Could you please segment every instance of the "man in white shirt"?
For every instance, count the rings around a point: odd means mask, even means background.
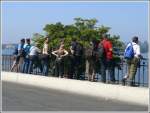
[[[31,46],[29,52],[29,57],[30,61],[29,66],[28,73],[31,74],[31,72],[33,69],[33,64],[36,64],[38,61],[38,54],[42,52],[41,51],[38,47],[37,48],[38,44],[35,44],[35,46]]]
[[[133,80],[135,77],[137,70],[138,65],[140,60],[140,58],[142,58],[140,51],[140,47],[138,43],[139,43],[138,38],[137,36],[134,36],[131,43],[128,44],[126,48],[127,49],[131,44],[132,43],[134,53],[134,57],[131,59],[127,59],[128,70],[128,74],[124,77],[122,81],[124,86],[125,84],[125,80],[127,80],[128,79],[130,87],[131,86],[133,86]]]

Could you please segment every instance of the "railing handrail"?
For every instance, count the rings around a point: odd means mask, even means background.
[[[140,63],[139,68],[138,70],[137,70],[139,74],[135,75],[140,78],[137,78],[137,80],[134,80],[135,83],[139,85],[139,84],[144,86],[148,86],[148,82],[146,79],[147,82],[143,81],[147,78],[148,78],[148,74],[145,72],[145,68],[148,68],[148,61],[146,64],[145,61],[146,61],[149,59],[143,58],[145,59],[141,59],[141,62],[144,61],[143,63]],[[4,62],[2,59],[2,70],[10,71],[10,67],[13,60],[13,58],[12,60],[13,55],[2,55],[2,58],[7,57],[8,57],[8,61],[7,65],[5,60]],[[123,67],[122,70],[118,69],[120,68],[115,68],[118,70],[117,73],[118,75],[114,75],[117,77],[116,81],[118,81],[119,84],[121,82],[120,78],[123,78],[123,75],[119,75],[124,73],[126,72],[124,71],[128,71],[125,69],[127,68],[122,66],[127,66],[127,64],[123,58],[124,61],[123,61],[118,64]],[[140,72],[140,68],[141,70],[143,72]],[[35,72],[38,73],[39,73],[39,71]],[[84,76],[86,76],[85,74]],[[142,80],[139,80],[140,79]],[[140,82],[142,83],[139,83]]]

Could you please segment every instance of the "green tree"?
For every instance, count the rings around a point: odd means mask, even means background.
[[[64,25],[60,22],[58,22],[55,24],[47,24],[43,29],[46,33],[49,38],[50,36],[50,41],[49,43],[50,47],[54,48],[59,46],[61,40],[63,39],[65,44],[65,48],[68,49],[70,49],[69,48],[72,38],[76,38],[85,48],[89,46],[91,40],[92,41],[94,39],[100,40],[103,34],[104,34],[108,33],[111,28],[103,25],[99,27],[96,27],[98,20],[94,18],[92,19],[85,19],[78,17],[80,18],[74,18],[74,24],[70,25]],[[123,49],[124,44],[120,40],[120,36],[112,35],[114,36],[110,36],[110,39],[115,47],[121,48]],[[44,40],[44,36],[37,33],[33,35],[33,41],[36,42],[40,43],[40,47],[42,47],[42,44]]]
[[[32,38],[33,44],[39,43],[38,44],[40,49],[44,48],[43,47],[44,40],[44,36],[38,33],[35,33],[35,35],[34,33]]]

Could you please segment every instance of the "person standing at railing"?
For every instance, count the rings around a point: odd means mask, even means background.
[[[26,38],[26,45],[25,43],[23,50],[24,48],[25,54],[23,65],[22,72],[24,73],[28,73],[29,63],[30,59],[29,61],[29,54],[31,46],[29,37],[27,40]]]
[[[69,54],[68,53],[64,48],[64,44],[61,44],[58,50],[52,52],[52,54],[56,56],[56,61],[55,59],[56,65],[56,76],[59,77],[63,78],[64,70],[64,57]]]
[[[28,72],[30,75],[32,71],[33,73],[33,65],[35,65],[36,67],[38,60],[39,62],[38,56],[40,52],[41,54],[41,51],[38,47],[38,43],[36,43],[35,46],[31,46],[30,50],[29,51],[29,61],[30,59],[29,63],[29,67]],[[40,67],[40,69],[41,69],[41,68]]]
[[[43,72],[42,70],[42,75],[47,76],[48,76],[49,64],[49,55],[50,57],[49,52],[49,44],[48,46],[49,42],[49,38],[47,37],[46,36],[44,43],[42,53],[42,68]]]
[[[88,78],[88,80],[94,82],[95,81],[95,77],[96,73],[97,69],[96,71],[99,61],[99,58],[98,60],[97,56],[98,43],[100,43],[98,41],[93,39],[90,43],[90,46],[89,47],[85,49],[86,64],[86,69],[85,70],[86,72],[85,73]]]
[[[125,58],[127,62],[128,66],[128,71],[127,76],[126,74],[122,80],[122,84],[125,85],[125,81],[128,80],[129,85],[131,86],[135,85],[133,84],[133,80],[135,77],[137,70],[140,60],[141,57],[142,59],[142,56],[140,52],[140,47],[138,43],[139,43],[138,37],[136,36],[135,35],[132,39],[132,42],[128,44],[125,50],[124,55]]]
[[[15,56],[15,59],[11,68],[11,71],[14,71],[15,67],[17,72],[21,70],[19,69],[20,67],[20,63],[21,65],[20,61],[23,60],[20,58],[24,57],[24,49],[23,48],[25,43],[25,39],[21,39],[20,41],[20,45],[19,43],[16,49],[15,50],[15,54],[14,52]]]
[[[82,64],[83,50],[83,45],[80,43],[74,38],[72,41],[70,49],[71,53],[73,58],[72,57],[72,62],[71,66],[72,70],[72,74],[73,74],[75,79],[80,79],[81,78],[82,70]]]
[[[71,62],[69,73],[69,78],[73,79],[74,78],[75,70],[75,52],[77,44],[77,42],[76,38],[73,38],[71,42],[70,49],[70,64]]]
[[[102,40],[99,44],[98,51],[101,69],[101,76],[102,80],[101,80],[104,84],[106,81],[106,68],[108,69],[108,73],[110,77],[110,81],[109,82],[113,84],[115,83],[115,74],[114,76],[115,67],[113,59],[113,51],[112,42],[108,39],[108,35],[106,34],[105,33],[102,37]]]

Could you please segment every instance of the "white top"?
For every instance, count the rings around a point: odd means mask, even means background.
[[[48,44],[44,43],[43,52],[43,54],[48,54]]]
[[[23,44],[19,44],[18,47],[18,51],[19,51],[24,48],[24,45],[26,44],[21,45]]]
[[[134,57],[137,57],[138,58],[141,53],[140,52],[140,47],[137,43],[133,42],[132,43],[132,44],[134,52]],[[128,46],[132,45],[131,44],[130,42],[127,46],[128,49]]]
[[[69,54],[68,53],[65,49],[63,52],[65,53],[59,56],[58,52],[60,51],[58,50],[55,51],[53,51],[52,54],[58,57],[63,57]]]
[[[38,48],[34,46],[31,46],[30,50],[29,55],[36,55],[42,51]]]
[[[24,44],[23,48],[25,49],[27,45],[28,44]]]

